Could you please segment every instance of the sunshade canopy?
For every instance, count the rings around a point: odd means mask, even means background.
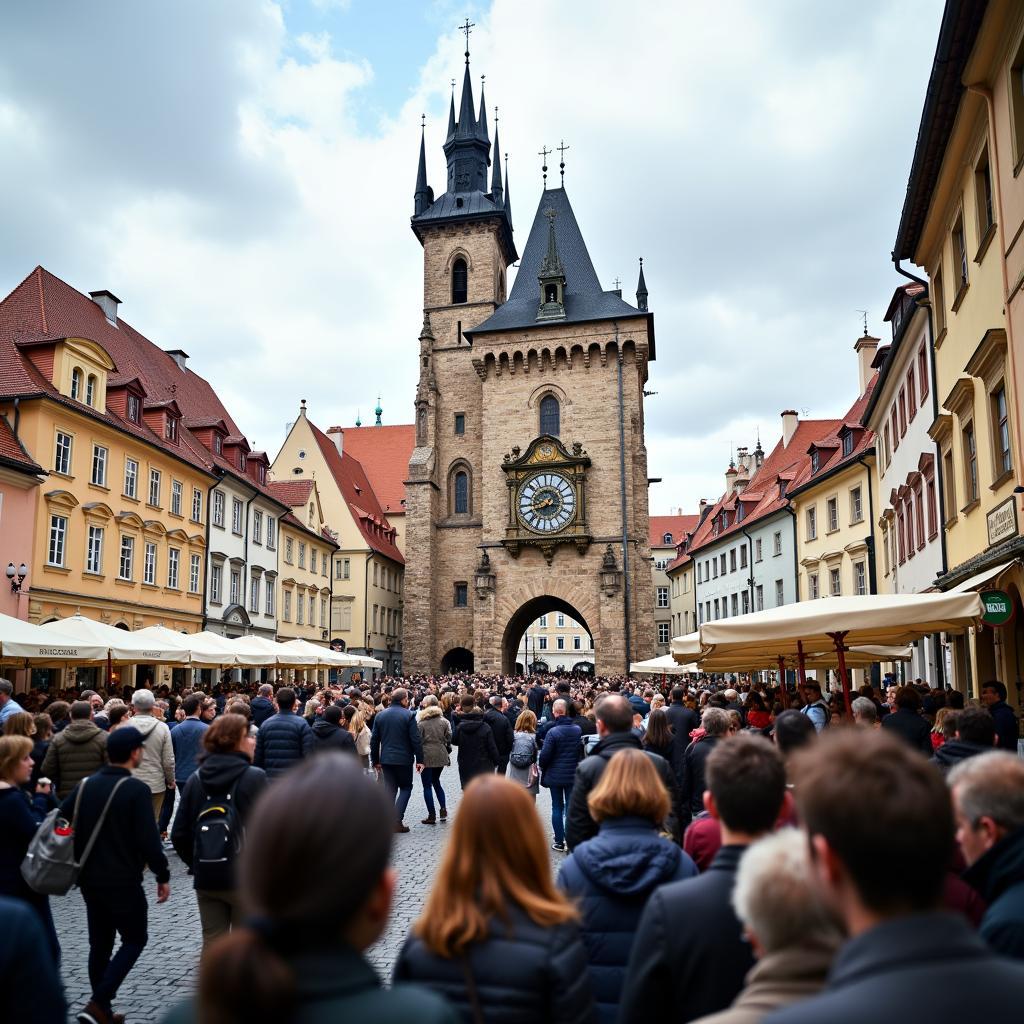
[[[307,655],[316,659],[316,664],[321,667],[346,669],[347,668],[357,668],[362,666],[364,659],[342,652],[333,651],[329,648],[319,646],[302,639],[297,639],[278,644],[283,648],[293,651],[301,655]]]
[[[197,668],[218,668],[231,667],[237,665],[237,655],[231,648],[228,641],[219,635],[208,632],[192,634],[178,632],[161,625],[156,625],[136,631],[133,635],[138,638],[144,638],[149,642],[162,644],[169,647],[174,646],[188,653],[190,666]]]
[[[64,633],[59,628],[63,623],[54,623],[54,628],[43,627],[0,613],[0,660],[9,664],[22,664],[27,661],[34,664],[68,665],[77,664],[98,664],[106,661],[109,648],[104,644],[84,641]]]
[[[41,629],[52,632],[57,637],[72,638],[76,642],[104,647],[103,661],[109,656],[110,662],[118,664],[187,664],[190,659],[188,652],[180,647],[169,645],[165,642],[156,642],[152,639],[76,614],[67,618],[43,625]]]
[[[678,664],[670,653],[659,657],[631,664],[630,672],[634,674],[662,674],[679,675],[691,672],[698,672],[702,670],[696,666],[682,665]]]

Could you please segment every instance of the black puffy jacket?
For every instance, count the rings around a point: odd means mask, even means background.
[[[314,752],[333,751],[339,751],[356,755],[355,740],[349,732],[338,725],[318,718],[312,726],[314,742]]]
[[[587,955],[576,923],[544,927],[537,925],[516,907],[512,907],[509,925],[495,920],[488,938],[471,946],[466,958],[444,958],[430,951],[418,937],[408,937],[394,967],[393,980],[416,982],[442,994],[459,1014],[464,1024],[474,1024],[475,1016],[468,997],[465,966],[468,961],[484,1021],[488,1024],[594,1024],[596,1013],[587,968]]]
[[[265,721],[258,731],[253,764],[265,770],[268,776],[273,778],[313,752],[313,734],[305,720],[292,712],[281,711]]]
[[[456,715],[452,743],[458,746],[458,765],[460,776],[464,781],[478,774],[494,771],[499,761],[499,755],[492,730],[481,713],[474,713]]]

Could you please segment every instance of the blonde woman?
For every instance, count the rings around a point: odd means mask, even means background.
[[[535,801],[539,787],[539,773],[537,767],[538,750],[536,740],[537,718],[531,710],[527,709],[520,713],[515,723],[514,740],[506,775],[509,779],[522,785]]]
[[[354,704],[349,704],[343,710],[346,727],[355,740],[357,753],[364,769],[369,771],[369,757],[371,737],[371,732],[366,723],[366,717],[363,711]]]

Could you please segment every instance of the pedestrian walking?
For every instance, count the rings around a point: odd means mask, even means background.
[[[505,713],[508,703],[501,695],[494,695],[489,700],[489,706],[484,714],[484,719],[492,730],[498,755],[495,771],[501,775],[505,774],[514,739],[514,730]]]
[[[243,715],[228,713],[216,719],[202,737],[205,755],[198,769],[188,780],[184,788],[171,836],[174,848],[193,876],[205,950],[213,940],[239,924],[241,918],[240,903],[237,895],[235,871],[247,823],[255,801],[267,786],[266,772],[250,764],[256,741],[249,736],[248,722]]]
[[[159,823],[167,790],[172,790],[175,785],[175,762],[170,730],[159,716],[153,691],[143,688],[133,692],[131,702],[134,713],[130,723],[143,737],[146,755],[132,772],[149,787],[154,818]]]
[[[997,746],[1012,753],[1017,753],[1019,738],[1019,727],[1017,717],[1006,701],[1007,693],[1006,685],[996,679],[984,683],[981,688],[981,702],[992,716],[996,726]]]
[[[25,902],[0,895],[0,976],[6,980],[0,987],[0,1020],[25,1024],[66,1024],[67,1010],[59,971],[50,954],[44,931],[37,916]]]
[[[42,764],[42,775],[51,779],[57,798],[63,800],[85,777],[98,771],[107,761],[106,749],[107,734],[90,720],[91,706],[87,701],[76,701],[70,707],[70,724],[52,738]]]
[[[336,705],[330,705],[324,709],[321,717],[314,722],[312,729],[314,743],[313,750],[318,753],[333,750],[356,757],[356,744],[354,739],[342,723],[343,717],[342,708]]]
[[[460,714],[456,716],[456,722],[453,734],[453,744],[459,747],[457,760],[461,785],[464,791],[468,786],[470,781],[479,774],[493,773],[498,762],[498,752],[493,733],[476,704],[472,695],[467,693],[460,700]]]
[[[440,780],[444,768],[450,765],[450,755],[452,748],[452,738],[451,727],[442,713],[438,698],[432,694],[424,696],[417,719],[423,750],[423,768],[420,776],[427,813],[421,824],[436,824],[434,796],[437,796],[437,808],[442,821],[447,820],[447,799]]]
[[[537,719],[532,710],[526,709],[521,712],[516,722],[513,737],[513,745],[506,773],[507,777],[523,786],[535,802],[539,788],[538,752],[536,741]]]
[[[700,732],[690,743],[686,749],[683,759],[683,774],[681,799],[682,811],[696,817],[703,809],[703,794],[706,788],[706,762],[718,744],[730,736],[731,730],[729,716],[723,708],[707,707],[702,714]]]
[[[356,753],[365,771],[369,769],[369,758],[371,738],[371,732],[366,723],[365,714],[354,704],[348,704],[343,709],[343,715],[346,728],[353,737],[355,744]]]
[[[311,754],[313,750],[313,734],[305,720],[294,712],[296,701],[295,691],[289,687],[282,687],[277,693],[278,711],[259,726],[253,763],[264,770],[269,778],[273,779],[282,774],[289,768]]]
[[[558,851],[566,850],[566,821],[576,773],[582,754],[582,733],[578,725],[568,718],[566,702],[560,698],[554,702],[552,709],[553,723],[546,733],[539,757],[539,764],[542,785],[550,791],[552,805],[551,818],[553,834],[552,848]]]
[[[522,787],[492,773],[476,778],[465,791],[442,860],[423,911],[402,948],[394,968],[393,980],[418,982],[445,996],[465,1024],[486,1021],[495,1024],[589,1024],[596,1019],[576,910],[553,884],[540,821]]]
[[[588,955],[588,969],[601,1024],[615,1024],[635,933],[649,895],[660,885],[696,876],[697,868],[677,844],[659,834],[660,825],[669,814],[671,798],[651,759],[641,751],[628,748],[616,752],[588,797],[589,814],[599,825],[598,835],[579,844],[559,867],[558,886],[578,905],[582,915],[582,932]]]
[[[390,804],[382,788],[367,778],[353,758],[330,752],[307,760],[267,790],[252,814],[238,865],[239,894],[248,914],[241,926],[214,942],[202,957],[196,994],[171,1012],[163,1024],[237,1023],[260,1024],[300,1021],[309,1024],[368,1021],[377,1024],[456,1024],[455,1015],[442,999],[421,988],[399,984],[384,989],[364,953],[386,930],[396,883],[389,865],[393,834]],[[337,884],[293,886],[288,880],[308,877],[311,865],[343,865],[344,879]]]
[[[929,723],[921,714],[921,698],[916,689],[911,686],[900,686],[896,691],[894,699],[895,705],[893,712],[885,717],[881,723],[881,728],[898,736],[912,748],[930,759],[933,755]]]
[[[2,729],[5,722],[12,715],[20,713],[24,710],[21,705],[13,699],[13,686],[10,681],[4,678],[0,678],[0,729]]]
[[[406,833],[410,830],[403,819],[412,791],[414,762],[417,773],[423,770],[423,748],[415,714],[409,710],[409,694],[403,687],[392,691],[390,706],[375,716],[371,736],[371,759],[378,777],[382,778],[391,794],[395,809],[395,832]]]
[[[269,684],[263,684],[259,687],[258,694],[250,703],[253,719],[253,724],[260,728],[266,720],[277,712],[273,700],[273,687]]]
[[[162,848],[153,810],[152,790],[134,774],[145,758],[145,736],[131,724],[114,729],[107,737],[108,764],[82,782],[61,804],[60,815],[68,821],[76,820],[75,805],[81,792],[74,836],[74,853],[78,860],[96,831],[93,847],[77,881],[86,907],[89,947],[88,970],[92,993],[89,1001],[77,1017],[79,1024],[114,1024],[113,1002],[120,986],[144,950],[148,940],[148,906],[143,889],[143,871],[148,866],[157,880],[157,904],[166,902],[170,894],[168,864]],[[121,945],[114,954],[115,938],[120,935]],[[105,808],[109,809],[97,831],[97,827]]]
[[[954,736],[937,749],[932,758],[932,762],[944,773],[970,758],[992,751],[996,742],[996,732],[994,720],[987,710],[972,707],[953,712],[952,717],[954,729]]]

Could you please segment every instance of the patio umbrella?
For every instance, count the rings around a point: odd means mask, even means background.
[[[362,660],[355,656],[342,652],[333,651],[329,648],[319,646],[303,639],[297,639],[281,643],[280,646],[315,658],[319,667],[328,668],[355,668],[361,666]]]
[[[641,662],[631,663],[629,673],[646,674],[679,675],[702,671],[695,665],[682,665],[676,662],[671,653]]]
[[[269,665],[283,669],[296,669],[315,668],[317,664],[317,656],[302,653],[283,644],[255,635],[249,635],[229,640],[229,644],[239,657],[238,664]],[[256,661],[248,660],[252,658],[269,659]]]
[[[63,666],[77,664],[101,664],[107,660],[108,647],[103,643],[84,642],[59,630],[60,622],[56,623],[54,629],[43,627],[0,613],[0,661],[11,664],[30,664]]]
[[[189,654],[189,664],[195,668],[217,668],[232,667],[237,664],[237,655],[225,638],[213,633],[207,632],[191,634],[178,632],[161,625],[156,625],[136,631],[133,635],[151,642],[177,647]]]
[[[56,637],[69,638],[77,642],[101,647],[112,664],[186,664],[189,660],[188,652],[181,648],[108,625],[76,613],[76,615],[44,625],[38,628],[52,633]]]

